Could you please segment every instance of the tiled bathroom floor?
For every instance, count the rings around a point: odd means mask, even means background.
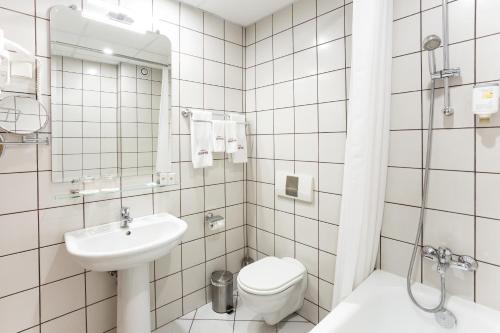
[[[243,304],[239,296],[236,301],[236,310],[231,314],[219,314],[212,311],[211,302],[177,320],[170,323],[158,329],[153,333],[207,333],[211,332],[226,333],[307,333],[315,326],[303,318],[296,314],[290,316],[279,324],[272,326],[267,325],[260,317]]]

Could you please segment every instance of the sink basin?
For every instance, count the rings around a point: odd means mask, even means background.
[[[118,271],[117,296],[117,333],[151,333],[149,274],[149,262],[168,254],[180,241],[187,228],[187,223],[167,213],[163,213],[136,218],[125,228],[120,228],[120,221],[65,233],[66,246],[69,253],[83,268],[98,271]]]
[[[66,233],[65,240],[68,251],[83,268],[96,271],[110,271],[127,269],[156,259],[169,253],[172,248],[179,244],[182,236],[187,228],[187,223],[167,213],[162,213],[136,218],[125,228],[120,228],[120,222],[116,222]]]

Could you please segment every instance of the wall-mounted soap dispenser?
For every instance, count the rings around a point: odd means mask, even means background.
[[[473,102],[472,109],[474,114],[478,115],[479,121],[482,122],[489,122],[492,115],[498,112],[499,108],[499,83],[485,83],[474,86],[473,91]]]

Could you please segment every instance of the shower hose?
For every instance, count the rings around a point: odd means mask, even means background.
[[[440,288],[441,290],[440,301],[437,306],[429,308],[422,306],[415,298],[412,292],[411,285],[412,281],[411,280],[420,240],[422,236],[424,218],[428,192],[429,173],[432,145],[432,131],[434,112],[435,86],[435,80],[432,80],[431,89],[431,99],[428,124],[427,145],[424,178],[422,200],[420,212],[418,229],[414,245],[407,276],[407,291],[410,298],[417,307],[426,312],[432,313],[436,313],[444,310],[445,298],[446,298],[445,287],[445,278],[444,271],[440,273]]]

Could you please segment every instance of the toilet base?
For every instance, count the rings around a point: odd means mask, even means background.
[[[303,298],[300,300],[292,307],[287,306],[286,308],[282,308],[282,309],[274,313],[262,314],[263,319],[265,323],[272,326],[278,323],[301,308],[303,304]]]

